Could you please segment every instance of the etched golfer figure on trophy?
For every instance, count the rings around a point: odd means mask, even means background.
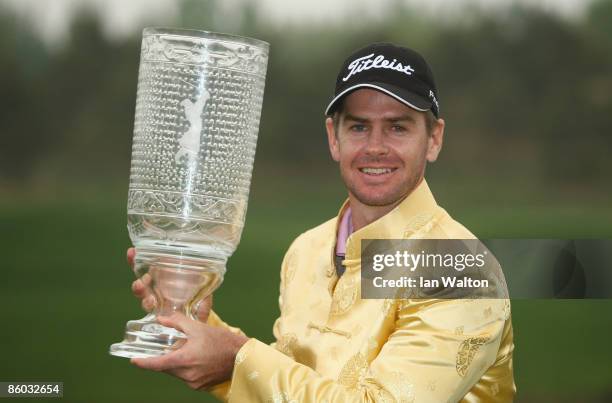
[[[161,355],[172,349],[174,344],[186,337],[182,332],[157,324],[156,316],[180,312],[194,319],[197,304],[213,292],[223,281],[227,261],[238,245],[244,224],[262,105],[269,44],[255,39],[202,31],[148,28],[143,33],[137,95],[128,201],[128,226],[130,237],[135,247],[135,271],[138,276],[149,275],[152,292],[156,299],[155,310],[141,319],[128,322],[124,341],[111,345],[110,354],[124,357],[147,357]]]

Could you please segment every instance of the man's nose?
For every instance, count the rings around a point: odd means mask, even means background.
[[[374,127],[370,133],[368,137],[368,141],[366,145],[366,153],[370,155],[383,155],[387,154],[389,150],[386,141],[385,134],[382,128]]]

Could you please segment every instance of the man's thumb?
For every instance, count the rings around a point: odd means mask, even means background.
[[[195,315],[200,322],[206,323],[208,319],[213,302],[212,298],[212,294],[196,304],[195,309]]]

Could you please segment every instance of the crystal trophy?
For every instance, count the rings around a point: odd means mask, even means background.
[[[223,281],[226,263],[238,245],[244,224],[261,112],[269,47],[266,42],[250,38],[218,33],[190,30],[146,28],[143,33],[137,91],[131,167],[128,197],[128,231],[135,248],[135,273],[140,277],[146,275],[156,302],[154,310],[142,319],[127,322],[124,341],[110,346],[110,354],[123,357],[148,357],[162,355],[186,337],[181,331],[159,325],[156,316],[180,312],[194,319],[198,303],[213,292]]]

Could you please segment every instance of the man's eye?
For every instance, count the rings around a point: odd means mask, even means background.
[[[393,125],[391,128],[393,132],[396,132],[401,133],[406,131],[406,128],[404,126],[398,125]]]
[[[366,130],[366,126],[362,124],[355,124],[350,127],[350,130],[354,132],[362,132]]]

